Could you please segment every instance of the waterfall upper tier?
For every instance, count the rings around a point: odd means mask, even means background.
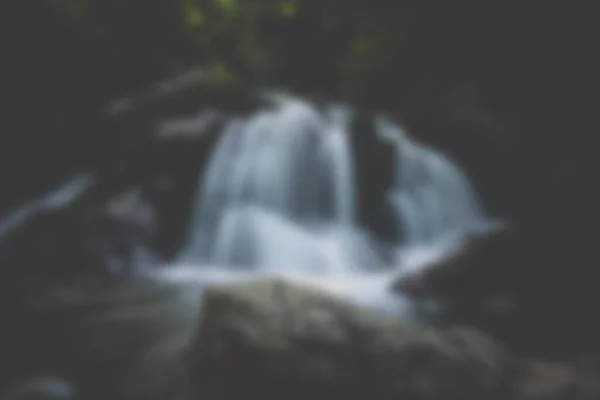
[[[224,265],[254,269],[289,269],[317,274],[372,270],[399,263],[410,249],[436,245],[480,225],[486,219],[481,205],[468,179],[458,166],[442,154],[411,139],[399,125],[383,117],[374,118],[371,123],[379,141],[392,148],[395,162],[388,166],[395,177],[382,198],[388,203],[367,211],[376,212],[391,208],[390,216],[397,231],[397,238],[390,248],[377,242],[367,226],[363,226],[358,220],[356,161],[356,136],[365,132],[353,132],[353,112],[349,107],[334,105],[320,108],[307,102],[291,97],[273,96],[273,106],[230,121],[225,127],[204,173],[189,231],[188,239],[180,254],[180,261],[211,265]]]

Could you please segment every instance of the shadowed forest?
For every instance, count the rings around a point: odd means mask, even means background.
[[[4,58],[11,71],[8,82],[11,116],[17,122],[2,139],[2,159],[9,167],[2,171],[18,170],[25,175],[15,184],[12,173],[2,178],[14,196],[38,185],[30,182],[49,179],[90,160],[89,154],[99,154],[97,144],[107,140],[90,122],[89,115],[111,99],[132,92],[193,65],[199,65],[247,84],[289,88],[298,93],[349,100],[364,107],[387,110],[400,116],[409,129],[432,137],[430,141],[465,155],[466,162],[484,168],[490,157],[499,157],[502,170],[496,172],[497,179],[511,182],[502,195],[515,202],[547,203],[536,196],[551,197],[549,193],[530,195],[535,185],[567,185],[586,171],[590,155],[591,105],[582,101],[592,81],[593,35],[589,12],[576,6],[488,4],[463,0],[449,6],[380,0],[376,2],[308,1],[154,1],[140,2],[67,0],[57,1],[19,2],[11,21],[9,35],[17,44]]]

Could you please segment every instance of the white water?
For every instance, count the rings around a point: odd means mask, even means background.
[[[56,209],[67,206],[93,185],[94,180],[91,175],[81,173],[69,179],[55,190],[46,195],[33,200],[22,205],[2,219],[0,219],[0,242],[5,234],[9,233],[22,224],[32,215],[38,212],[47,210]]]
[[[390,194],[390,200],[396,212],[398,222],[408,244],[435,243],[443,236],[456,232],[474,229],[484,221],[484,215],[478,199],[467,178],[457,165],[438,152],[427,148],[410,139],[401,127],[380,116],[375,122],[380,138],[393,144],[396,149],[396,182]]]
[[[265,236],[270,229],[264,229],[263,224],[276,227],[294,224],[287,230],[319,229],[336,225],[351,227],[354,223],[354,187],[349,142],[346,134],[349,112],[341,108],[333,108],[329,116],[323,116],[315,109],[300,101],[283,101],[276,109],[260,112],[244,121],[237,120],[230,123],[216,149],[207,169],[203,186],[187,243],[182,252],[182,258],[196,262],[212,263],[233,257],[247,246],[239,240],[240,234],[252,241],[254,235]],[[241,261],[237,264],[257,266],[257,262]],[[283,221],[278,225],[271,222],[278,218]],[[255,249],[264,254],[266,249]]]
[[[192,219],[187,243],[181,251],[178,263],[184,267],[166,273],[183,279],[204,279],[211,282],[276,274],[307,282],[360,302],[406,314],[410,312],[410,301],[389,294],[387,288],[394,277],[419,268],[427,262],[442,256],[459,242],[463,232],[483,227],[487,221],[472,187],[458,166],[441,154],[411,140],[399,126],[382,117],[373,121],[380,140],[389,142],[396,150],[395,183],[386,193],[395,213],[394,219],[401,238],[393,251],[393,265],[386,265],[368,233],[356,223],[356,186],[349,128],[353,113],[348,108],[333,106],[324,112],[298,99],[277,98],[276,107],[230,123],[226,128],[205,173],[204,185],[199,189],[197,208]]]

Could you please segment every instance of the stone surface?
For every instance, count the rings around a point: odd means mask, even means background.
[[[421,302],[436,302],[439,306],[438,320],[445,323],[452,322],[472,325],[484,330],[516,351],[529,356],[560,357],[570,354],[600,354],[597,338],[600,330],[595,319],[595,305],[599,300],[596,281],[592,274],[591,256],[586,260],[581,256],[585,254],[563,243],[564,232],[519,226],[480,236],[474,236],[460,249],[450,256],[434,262],[412,273],[401,276],[392,289]]]
[[[516,373],[515,365],[501,347],[479,334],[464,329],[443,331],[401,323],[390,316],[357,308],[327,294],[298,284],[275,279],[219,286],[208,291],[205,300],[204,318],[190,358],[191,379],[202,398],[235,399],[249,396],[266,399],[304,399],[308,398],[385,399],[509,399],[512,393],[512,375]]]
[[[202,285],[193,279],[174,277],[170,280],[138,278],[104,286],[81,282],[77,285],[49,286],[41,282],[23,289],[27,299],[18,310],[30,321],[20,325],[11,320],[4,320],[16,333],[9,339],[3,329],[1,366],[11,374],[3,373],[0,383],[0,399],[69,399],[77,388],[77,398],[84,400],[149,400],[244,399],[248,398],[304,400],[310,398],[441,400],[588,400],[600,398],[600,363],[592,356],[580,360],[555,362],[517,357],[479,331],[459,326],[445,328],[410,325],[386,314],[358,307],[315,288],[289,280],[264,278],[217,285],[207,290],[201,301]],[[169,275],[161,272],[154,277]]]
[[[520,390],[520,398],[524,400],[591,400],[600,398],[600,381],[599,377],[600,369],[596,361],[593,366],[589,365],[583,365],[579,362],[552,362],[535,360],[528,363],[527,373],[523,380]]]
[[[186,352],[197,327],[200,313],[200,286],[163,282],[147,278],[134,278],[108,284],[92,280],[62,285],[48,284],[42,280],[34,281],[19,288],[20,296],[12,299],[13,313],[5,321],[13,331],[0,333],[2,357],[0,364],[5,372],[0,379],[0,384],[13,382],[46,371],[58,374],[75,383],[83,399],[148,399],[151,394],[161,400],[172,399],[186,388],[186,375],[182,358]]]

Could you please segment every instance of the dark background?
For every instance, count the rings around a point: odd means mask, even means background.
[[[558,5],[536,2],[489,2],[459,0],[446,4],[419,1],[275,0],[266,1],[206,0],[150,0],[126,1],[108,0],[12,1],[5,14],[8,44],[3,56],[5,109],[0,146],[1,212],[51,186],[65,174],[109,156],[107,143],[116,140],[98,123],[97,110],[110,99],[132,92],[193,65],[234,75],[247,84],[287,88],[301,94],[346,100],[366,110],[383,110],[399,118],[413,135],[443,150],[464,165],[493,212],[518,220],[586,222],[593,204],[595,146],[591,145],[597,124],[592,118],[595,39],[593,12],[579,6],[580,2]]]

